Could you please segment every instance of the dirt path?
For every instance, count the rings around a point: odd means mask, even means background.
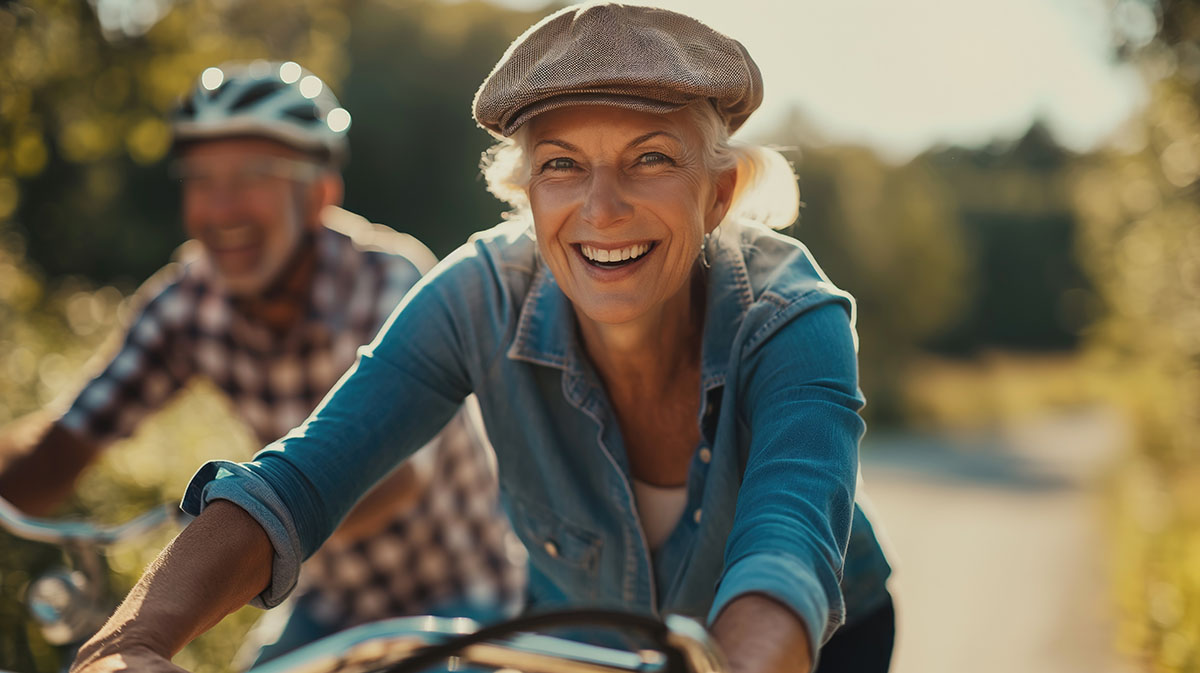
[[[863,469],[866,489],[887,532],[897,567],[892,586],[898,603],[898,643],[893,669],[894,673],[1070,673],[1126,673],[1133,668],[1114,653],[1103,534],[1096,484],[1119,450],[1122,425],[1105,410],[1095,409],[1023,425],[994,438],[962,437],[875,436],[864,442]]]

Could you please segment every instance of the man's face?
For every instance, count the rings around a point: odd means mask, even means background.
[[[183,220],[186,233],[203,245],[228,291],[237,296],[253,295],[262,291],[276,279],[296,251],[306,229],[316,226],[317,218],[309,194],[311,182],[319,175],[321,169],[302,153],[272,141],[261,139],[221,139],[199,142],[184,149],[178,162],[183,194]]]

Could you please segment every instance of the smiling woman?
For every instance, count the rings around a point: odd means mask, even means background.
[[[541,253],[558,284],[583,320],[614,324],[648,320],[663,324],[692,324],[687,315],[692,300],[685,288],[703,241],[725,215],[735,174],[730,171],[716,177],[686,148],[696,145],[695,133],[678,112],[662,115],[614,107],[584,106],[552,110],[530,120],[531,175],[525,187]],[[671,320],[660,317],[659,313],[672,314]]]
[[[856,499],[858,442],[862,433],[851,297],[831,284],[802,245],[762,225],[791,223],[798,205],[794,178],[782,157],[768,149],[736,146],[728,138],[760,103],[763,81],[741,44],[680,13],[600,2],[559,11],[531,28],[512,45],[477,93],[473,109],[479,125],[503,139],[484,166],[491,188],[515,206],[509,222],[478,234],[441,264],[409,294],[335,390],[302,426],[245,463],[213,462],[200,469],[185,494],[184,507],[198,515],[199,532],[181,537],[101,636],[82,652],[83,662],[99,661],[134,643],[153,643],[165,657],[202,624],[254,596],[272,606],[290,592],[301,560],[318,548],[363,491],[421,445],[474,392],[496,454],[504,506],[530,556],[529,609],[586,604],[704,618],[738,673],[887,671],[893,636],[888,564]],[[172,588],[209,576],[226,556],[269,558],[210,592],[202,610],[172,610]],[[245,535],[222,546],[207,530],[234,523]],[[164,616],[193,614],[193,623]]]

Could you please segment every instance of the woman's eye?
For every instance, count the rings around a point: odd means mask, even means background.
[[[642,155],[638,158],[638,163],[642,165],[663,165],[671,163],[672,161],[669,157],[662,153],[658,152],[649,152]]]
[[[573,159],[562,157],[549,160],[542,165],[542,170],[559,171],[572,170],[576,165]]]

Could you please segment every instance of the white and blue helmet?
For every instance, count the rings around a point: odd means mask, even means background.
[[[347,155],[346,134],[352,119],[325,83],[295,62],[271,62],[260,60],[247,63],[230,63],[204,70],[192,90],[183,100],[171,117],[174,146],[202,140],[244,136],[269,138],[337,164],[343,163]]]

